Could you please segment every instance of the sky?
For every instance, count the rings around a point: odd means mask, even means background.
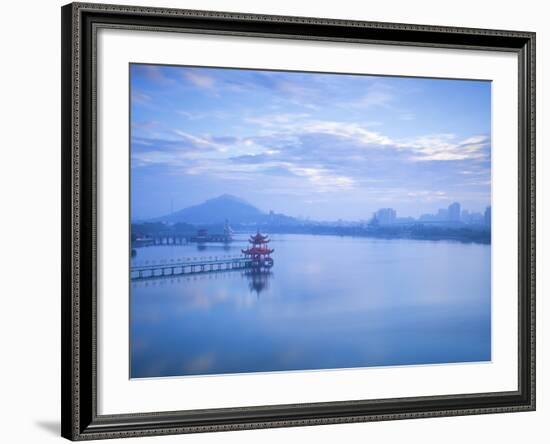
[[[434,212],[456,201],[468,210],[482,212],[491,201],[491,82],[481,81],[235,69],[130,64],[132,219],[146,219],[160,216],[223,194],[233,194],[263,210],[316,220],[368,220],[377,208],[394,207],[398,216],[414,216]]]

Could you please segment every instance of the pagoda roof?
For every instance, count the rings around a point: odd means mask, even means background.
[[[258,232],[258,233],[252,236],[250,236],[250,242],[259,243],[264,243],[269,242],[268,236],[266,235],[262,235],[262,234]]]

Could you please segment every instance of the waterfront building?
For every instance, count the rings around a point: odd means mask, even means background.
[[[460,221],[461,209],[460,203],[456,202],[455,202],[448,206],[448,220],[454,222],[458,222]]]
[[[226,219],[225,221],[223,233],[223,241],[226,243],[228,243],[232,241],[233,239],[233,231],[230,225],[229,226],[229,221]]]
[[[386,225],[395,223],[396,217],[396,211],[392,208],[383,208],[381,209],[380,209],[375,213],[373,218],[375,217],[381,225]]]
[[[267,235],[263,235],[258,231],[255,236],[250,236],[249,241],[249,247],[241,250],[243,254],[252,260],[252,267],[271,267],[273,264],[273,260],[270,256],[274,251],[274,249],[268,247],[270,240]]]

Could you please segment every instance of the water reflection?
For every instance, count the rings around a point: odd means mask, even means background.
[[[131,286],[131,378],[146,377],[361,367],[373,366],[484,361],[491,360],[491,248],[487,245],[424,241],[361,239],[303,235],[272,235],[276,256],[272,270],[219,271],[133,282]],[[194,260],[238,255],[248,244],[248,235],[234,240],[226,251],[222,245],[210,245],[199,251],[196,245],[154,246],[140,249],[132,264],[140,264],[177,261],[187,258]]]
[[[258,299],[261,293],[269,288],[269,281],[273,274],[270,269],[262,268],[249,268],[243,274],[247,277],[248,281],[249,288],[251,292],[255,292]]]
[[[172,276],[160,276],[141,280],[133,281],[131,288],[136,289],[160,286],[178,286],[183,283],[196,281],[232,279],[236,279],[243,278],[247,280],[250,292],[255,294],[259,298],[261,293],[269,289],[269,281],[273,276],[273,272],[267,268],[258,268],[256,267],[243,270],[238,269],[232,270],[217,270],[199,274]]]

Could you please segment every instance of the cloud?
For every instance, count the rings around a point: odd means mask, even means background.
[[[338,204],[369,208],[373,205],[392,206],[395,202],[422,203],[428,206],[455,200],[464,202],[468,199],[485,200],[490,182],[490,157],[484,157],[481,163],[461,155],[450,161],[442,162],[443,158],[453,157],[456,151],[462,149],[470,155],[479,151],[488,152],[488,148],[465,143],[471,138],[460,140],[452,134],[425,136],[401,143],[387,138],[392,142],[388,145],[372,143],[384,135],[365,135],[356,128],[323,126],[324,132],[314,132],[311,126],[304,132],[295,131],[290,139],[287,133],[280,139],[277,134],[241,137],[197,135],[182,131],[174,132],[174,139],[134,139],[132,150],[132,168],[150,168],[152,176],[177,177],[189,184],[201,183],[203,187],[221,186],[241,194],[248,192],[271,196],[275,199],[287,198],[292,200],[313,199],[318,196],[334,201],[336,195]],[[476,175],[463,175],[463,171],[475,171]],[[438,160],[419,161],[415,157]]]
[[[442,134],[440,135],[434,135],[424,136],[404,142],[400,146],[401,148],[410,149],[414,154],[409,158],[414,161],[452,161],[470,159],[481,159],[490,157],[490,139],[486,136],[473,136],[460,142],[454,142],[457,136],[450,134]]]
[[[185,79],[195,86],[204,89],[213,90],[216,84],[214,77],[210,75],[203,69],[198,70],[193,68],[188,68],[183,71],[183,75]]]
[[[296,114],[270,114],[246,119],[248,122],[256,124],[271,131],[270,136],[277,134],[287,136],[291,135],[296,139],[306,135],[319,134],[330,135],[340,139],[346,139],[355,143],[358,147],[375,148],[385,147],[394,150],[410,152],[409,161],[448,161],[470,159],[481,159],[489,156],[490,138],[485,135],[472,136],[462,141],[455,141],[457,135],[451,134],[434,134],[405,139],[394,139],[378,131],[371,130],[370,126],[347,122],[309,119],[309,114],[298,113]]]
[[[174,79],[166,75],[167,73],[166,69],[174,69],[171,67],[165,67],[157,65],[135,64],[137,65],[132,65],[132,74],[135,74],[139,76],[142,76],[150,82],[162,85],[167,85],[176,83]]]
[[[486,135],[443,132],[404,137],[387,122],[383,125],[371,111],[390,110],[395,123],[401,120],[422,120],[422,115],[397,106],[397,98],[402,96],[385,79],[375,82],[343,76],[322,77],[303,74],[283,75],[274,72],[232,71],[230,77],[227,70],[187,68],[177,77],[187,85],[186,95],[193,88],[200,99],[222,104],[230,100],[221,93],[247,93],[241,106],[238,98],[232,97],[228,108],[190,102],[189,109],[181,109],[181,101],[172,111],[173,121],[164,121],[166,127],[147,127],[156,115],[146,115],[133,126],[140,130],[133,134],[153,136],[132,138],[132,167],[158,172],[163,167],[164,174],[231,187],[274,195],[310,197],[337,194],[352,204],[365,204],[365,200],[381,202],[398,200],[434,202],[454,198],[468,186],[472,193],[485,191],[490,173],[490,137]],[[351,98],[346,96],[347,82],[356,82],[364,93]],[[342,113],[341,103],[346,103],[350,111]]]
[[[248,96],[269,97],[270,106],[274,107],[291,105],[312,111],[317,111],[332,103],[342,90],[342,83],[346,80],[340,77],[336,80],[328,81],[321,76],[312,76],[306,73],[294,72],[290,73],[273,71],[232,70],[230,76],[226,69],[183,68],[183,78],[193,86],[203,90],[215,93],[220,96],[224,93],[242,93]]]
[[[375,107],[389,107],[391,103],[395,100],[395,95],[393,89],[385,83],[377,82],[369,86],[366,94],[359,100],[351,104],[351,106],[356,107],[364,108]]]
[[[146,120],[142,121],[136,121],[132,122],[132,129],[137,130],[151,131],[152,130],[160,125],[160,122],[156,120]]]
[[[180,110],[181,111],[177,111],[177,113],[190,120],[199,120],[204,118],[208,116],[208,114],[206,113],[196,112],[192,112]]]
[[[145,104],[149,103],[152,99],[152,97],[144,92],[138,89],[133,88],[131,96],[132,103],[139,104]]]
[[[466,145],[473,144],[480,144],[489,142],[490,138],[486,135],[476,135],[478,136],[473,136],[463,141],[462,143]]]
[[[161,67],[160,70],[146,68],[139,70],[132,85],[132,99],[141,104],[132,115],[132,173],[148,184],[146,194],[158,198],[156,191],[178,183],[182,194],[204,195],[223,188],[254,201],[254,196],[269,195],[269,205],[282,211],[286,200],[294,212],[299,210],[299,202],[324,200],[340,207],[341,213],[367,211],[371,202],[401,202],[410,206],[417,202],[438,202],[477,194],[477,201],[487,200],[491,164],[491,142],[487,124],[489,115],[484,98],[470,93],[470,83],[420,79],[407,79],[354,75],[318,75],[306,73],[187,67]],[[175,82],[175,86],[161,86],[165,81]],[[461,100],[446,100],[462,93]],[[328,214],[329,209],[319,209],[319,213]],[[461,115],[456,120],[446,115]]]
[[[132,152],[132,158],[133,166],[144,166],[156,164],[160,164],[164,165],[173,163],[178,161],[179,156],[173,154],[169,152],[157,150],[152,150],[145,152]]]
[[[303,126],[302,131],[310,133],[319,133],[328,134],[339,137],[351,139],[363,145],[392,145],[393,143],[392,139],[378,132],[372,131],[365,127],[355,123],[351,123],[331,121],[310,121]]]
[[[416,200],[432,201],[437,200],[445,200],[449,199],[447,193],[443,191],[425,190],[416,190],[414,191],[408,191],[404,194],[409,198],[413,198]]]
[[[350,190],[354,184],[354,180],[350,177],[343,176],[334,174],[329,170],[325,168],[316,167],[301,167],[291,164],[287,164],[288,170],[297,176],[305,178],[314,185],[314,190],[317,192],[331,192],[343,190]]]
[[[483,176],[489,174],[490,162],[490,139],[486,136],[472,136],[459,141],[454,134],[433,134],[399,141],[357,124],[328,121],[314,121],[303,115],[296,116],[279,114],[253,118],[262,127],[269,125],[272,131],[264,135],[240,137],[230,136],[197,135],[181,130],[173,130],[169,139],[133,139],[132,158],[133,166],[163,165],[171,174],[208,177],[231,182],[264,183],[264,192],[272,188],[283,194],[300,195],[356,191],[373,199],[378,199],[377,195],[384,195],[387,199],[399,197],[390,190],[397,189],[406,181],[409,185],[400,195],[427,201],[444,200],[448,196],[428,189],[433,187],[482,186]],[[467,184],[462,178],[465,171],[476,171],[475,180]],[[472,164],[472,160],[483,160],[483,164]],[[445,161],[444,165],[430,166]]]
[[[259,116],[247,117],[245,119],[246,123],[247,122],[259,125],[263,127],[272,127],[274,128],[279,127],[282,125],[290,124],[294,123],[299,120],[303,120],[311,115],[307,113],[284,113],[274,114],[276,113]]]
[[[174,133],[179,136],[183,139],[191,143],[190,145],[202,149],[211,149],[223,151],[227,149],[225,145],[215,142],[208,138],[196,136],[187,132],[180,130],[174,130]]]
[[[412,113],[404,113],[399,116],[399,118],[400,120],[405,121],[410,121],[415,120],[416,116]]]

